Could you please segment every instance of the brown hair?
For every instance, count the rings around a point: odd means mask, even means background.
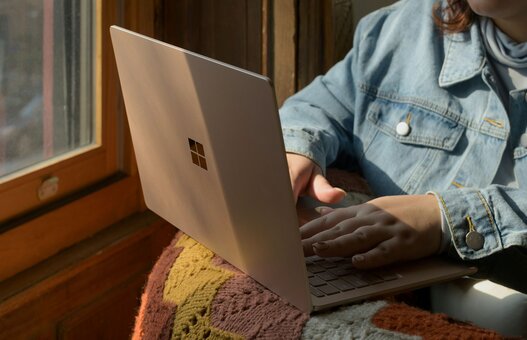
[[[443,7],[442,1],[438,0],[434,5],[433,14],[433,18],[436,25],[443,33],[456,33],[463,32],[469,29],[476,16],[468,4],[466,0],[447,0],[445,5]]]

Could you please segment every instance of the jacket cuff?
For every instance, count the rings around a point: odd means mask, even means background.
[[[285,151],[288,153],[298,154],[306,157],[313,161],[315,164],[319,166],[325,177],[326,173],[326,160],[325,153],[319,145],[321,144],[314,135],[306,131],[291,129],[284,129],[282,130],[285,147]]]
[[[464,188],[439,193],[433,192],[440,202],[445,213],[446,220],[452,239],[452,243],[458,255],[464,260],[470,260],[479,259],[502,250],[504,248],[492,213],[489,205],[480,191],[476,189]]]
[[[451,246],[452,240],[451,234],[449,228],[445,208],[442,203],[439,195],[433,192],[428,192],[425,194],[430,194],[435,196],[438,205],[440,210],[441,218],[441,241],[439,250],[437,254],[442,254]]]

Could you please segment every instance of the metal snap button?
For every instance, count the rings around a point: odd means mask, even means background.
[[[465,239],[467,246],[476,251],[482,249],[484,244],[484,238],[479,232],[475,231],[471,231],[466,234]]]
[[[407,136],[410,132],[410,126],[405,122],[399,122],[396,127],[396,133],[401,136]]]
[[[483,248],[484,242],[484,237],[478,232],[476,230],[471,218],[468,216],[466,217],[469,230],[465,237],[465,241],[468,247],[476,251],[477,251]]]

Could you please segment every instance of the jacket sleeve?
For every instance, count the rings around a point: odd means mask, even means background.
[[[317,77],[313,82],[286,101],[280,110],[280,117],[286,151],[303,155],[309,158],[319,165],[324,172],[327,166],[336,160],[338,155],[343,154],[353,157],[352,152],[353,129],[354,121],[354,105],[356,94],[356,79],[359,72],[356,66],[356,61],[360,46],[360,24],[355,34],[354,47],[345,58],[330,69],[327,74]]]
[[[523,292],[527,291],[527,222],[527,190],[512,188],[499,185],[492,185],[483,189],[465,188],[435,192],[443,207],[451,235],[452,245],[449,253],[467,261],[473,261],[480,269],[482,275],[490,275],[490,278],[513,287]],[[476,239],[470,240],[469,232],[477,235]],[[510,267],[518,269],[511,271]]]

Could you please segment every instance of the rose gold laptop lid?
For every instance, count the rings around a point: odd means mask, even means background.
[[[293,196],[291,189],[274,92],[269,80],[262,76],[215,61],[118,27],[112,26],[111,34],[140,177],[146,203],[150,209],[240,269],[302,310],[309,311],[311,306]]]

